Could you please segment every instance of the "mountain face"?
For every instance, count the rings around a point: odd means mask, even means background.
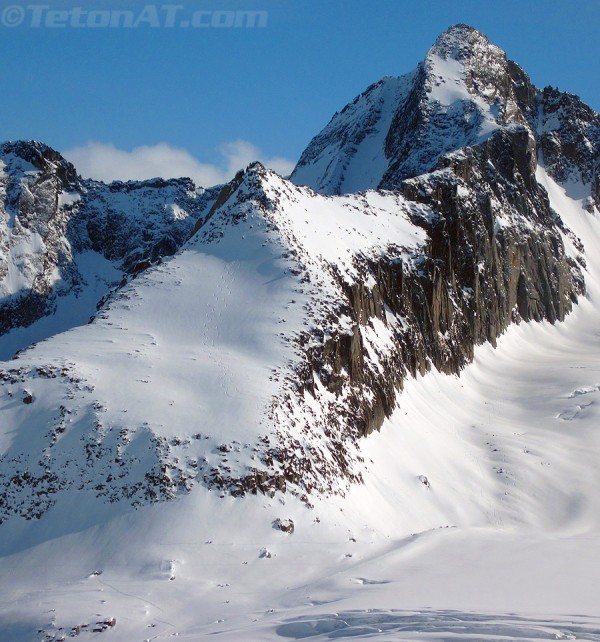
[[[550,88],[540,91],[532,85],[526,73],[481,33],[466,25],[456,25],[440,36],[423,61],[411,74],[397,78],[386,78],[372,86],[333,117],[330,123],[311,142],[302,155],[291,176],[292,181],[326,194],[341,194],[370,189],[397,189],[403,180],[434,170],[444,154],[482,143],[499,131],[510,126],[522,125],[534,139],[536,148],[544,157],[544,165],[556,180],[578,179],[594,185],[594,197],[598,197],[599,116],[575,96]]]
[[[538,179],[541,164],[550,177],[583,193],[591,212],[598,204],[599,116],[572,95],[534,88],[523,71],[480,33],[461,24],[442,35],[413,74],[381,80],[343,109],[309,145],[288,182],[256,163],[221,189],[198,190],[188,179],[105,184],[79,179],[74,168],[49,148],[35,143],[13,143],[2,146],[4,199],[2,332],[33,323],[59,306],[62,295],[77,309],[77,293],[105,278],[104,296],[91,323],[52,337],[22,353],[0,371],[2,401],[6,403],[5,425],[13,436],[0,459],[0,520],[40,519],[60,503],[137,506],[186,495],[199,486],[235,495],[288,492],[311,504],[311,494],[344,493],[368,470],[359,439],[377,429],[397,406],[405,379],[435,370],[454,375],[473,359],[475,345],[496,340],[511,322],[563,320],[584,291],[585,249],[554,208]],[[91,256],[111,266],[112,281],[87,268]],[[113,288],[116,273],[129,275]]]
[[[14,327],[27,327],[42,317],[54,313],[61,298],[71,294],[77,297],[101,275],[88,274],[90,261],[98,265],[105,259],[107,264],[101,272],[110,274],[113,280],[135,272],[164,256],[172,255],[189,236],[197,221],[210,207],[220,188],[208,190],[197,189],[190,179],[162,180],[106,184],[80,178],[73,166],[48,146],[33,142],[17,142],[0,145],[0,253],[0,336]],[[105,290],[110,284],[104,279]]]

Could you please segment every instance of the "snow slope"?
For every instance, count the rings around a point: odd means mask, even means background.
[[[408,382],[394,416],[363,444],[363,481],[343,497],[312,496],[312,510],[293,495],[226,497],[201,485],[169,502],[131,506],[124,502],[106,502],[90,493],[65,492],[41,520],[9,519],[2,527],[0,629],[5,640],[57,640],[69,634],[118,640],[207,639],[217,634],[222,640],[353,639],[600,639],[597,587],[600,576],[600,525],[598,412],[600,345],[595,339],[600,315],[600,213],[585,211],[583,194],[568,194],[539,168],[538,178],[548,189],[553,206],[586,244],[588,296],[563,323],[514,325],[498,340],[498,350],[483,345],[459,378],[433,373]],[[115,298],[94,324],[56,337],[23,354],[17,362],[77,363],[76,372],[95,382],[93,392],[76,380],[65,383],[83,413],[85,394],[103,400],[101,432],[114,421],[136,430],[120,452],[134,467],[145,451],[146,416],[167,440],[179,434],[174,423],[190,421],[189,433],[205,430],[216,446],[227,423],[257,411],[255,387],[264,393],[267,363],[293,359],[293,349],[275,340],[280,319],[272,306],[299,295],[278,247],[269,242],[264,219],[247,216],[230,235],[200,248],[195,244],[163,266],[147,273]],[[29,429],[28,439],[39,439],[39,417],[55,408],[56,379],[35,378],[34,403],[24,406],[13,386],[13,398],[3,399],[3,450],[20,439],[4,418],[23,411],[40,413]],[[71,407],[73,425],[56,436],[65,466],[82,433],[83,418]],[[300,235],[306,211],[299,207],[290,227]],[[289,535],[276,528],[277,520],[292,518],[295,528]],[[213,302],[194,314],[188,314],[199,294]],[[246,314],[248,337],[228,320]],[[238,255],[243,235],[255,235],[245,255]],[[119,374],[126,371],[136,388],[122,389]],[[135,319],[136,331],[124,332],[128,312]],[[333,252],[343,256],[343,229]],[[212,278],[197,279],[199,262]],[[286,323],[302,322],[291,307]],[[219,239],[219,223],[204,232]],[[179,457],[195,454],[192,446],[176,452]],[[168,276],[176,283],[175,294],[164,285]],[[257,334],[266,339],[248,352]],[[246,425],[239,438],[249,439]],[[332,233],[341,220],[332,218]]]
[[[407,203],[398,195],[371,193],[365,196],[331,200],[296,187],[259,166],[249,169],[234,194],[172,259],[147,270],[112,294],[91,324],[74,328],[29,348],[1,369],[3,405],[1,519],[13,524],[68,504],[85,514],[90,504],[104,517],[107,502],[135,506],[188,492],[197,484],[228,487],[258,474],[262,485],[274,479],[281,490],[283,466],[273,448],[287,444],[287,466],[298,465],[318,483],[320,466],[332,484],[346,484],[337,478],[332,426],[325,427],[317,395],[292,396],[302,355],[298,343],[308,332],[318,343],[318,324],[328,324],[327,311],[336,311],[340,287],[330,269],[349,278],[356,272],[356,251],[377,254],[393,242],[398,256],[408,262],[424,241],[424,232],[409,221],[409,212],[427,212],[427,207]],[[387,348],[383,332],[371,348],[374,368]],[[307,458],[315,460],[315,471],[306,467]],[[334,395],[321,392],[324,403]],[[262,207],[258,198],[265,198],[268,206]],[[357,444],[352,451],[359,462]]]
[[[10,359],[18,351],[26,348],[32,344],[70,329],[85,324],[95,312],[97,303],[123,278],[123,271],[95,251],[86,250],[78,254],[76,258],[78,274],[80,279],[79,286],[75,291],[64,291],[56,300],[53,313],[40,319],[27,327],[16,327],[9,332],[0,336],[0,359]]]

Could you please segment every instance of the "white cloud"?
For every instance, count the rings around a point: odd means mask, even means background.
[[[258,148],[248,141],[238,140],[221,145],[217,151],[217,158],[215,164],[201,163],[185,149],[174,147],[166,143],[137,147],[129,151],[120,149],[109,143],[89,142],[85,145],[73,148],[64,152],[64,156],[75,165],[76,169],[82,176],[108,182],[115,180],[142,180],[157,177],[168,178],[191,177],[197,185],[206,187],[230,181],[237,171],[244,168],[250,163],[257,160],[284,176],[290,174],[294,166],[293,162],[281,157],[266,158]]]

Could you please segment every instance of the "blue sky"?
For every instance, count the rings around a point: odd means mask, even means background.
[[[205,181],[222,178],[255,155],[283,171],[338,109],[383,75],[400,75],[412,69],[422,59],[438,34],[454,23],[465,22],[479,29],[524,67],[538,87],[550,84],[578,94],[596,110],[600,110],[599,0],[505,0],[499,1],[391,0],[165,0],[155,6],[163,25],[167,14],[161,7],[171,1],[178,22],[191,17],[195,12],[204,11],[201,21],[228,19],[224,11],[258,10],[266,12],[266,25],[255,28],[211,27],[207,28],[153,27],[143,20],[138,28],[77,28],[69,25],[74,8],[134,11],[137,17],[151,2],[115,0],[47,0],[41,4],[70,13],[55,20],[67,26],[50,28],[47,9],[39,9],[40,28],[31,27],[33,9],[26,9],[21,27],[0,26],[0,76],[3,92],[0,102],[0,139],[34,138],[46,142],[85,166],[93,152],[98,156],[96,173],[109,166],[124,174],[133,163],[151,173],[154,162],[182,171],[191,162],[206,170]],[[14,20],[14,14],[4,13],[12,5],[22,8],[34,3],[3,0],[0,21]],[[86,15],[76,19],[86,25]]]

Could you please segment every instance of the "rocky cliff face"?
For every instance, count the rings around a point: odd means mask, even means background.
[[[390,309],[408,321],[396,341],[396,359],[392,359],[387,385],[372,383],[374,402],[368,403],[360,428],[365,433],[377,427],[394,406],[395,390],[408,372],[426,372],[432,365],[445,372],[456,372],[472,358],[474,346],[487,340],[494,343],[509,323],[522,320],[562,320],[585,288],[580,266],[585,265],[582,246],[550,208],[545,191],[537,183],[535,172],[539,156],[555,180],[577,182],[597,199],[600,117],[575,97],[549,88],[539,92],[531,83],[526,73],[480,32],[460,24],[442,34],[414,73],[401,79],[386,79],[386,84],[401,83],[403,88],[388,123],[368,116],[373,109],[366,99],[377,90],[377,84],[347,107],[308,145],[290,179],[328,194],[344,193],[348,174],[364,188],[399,190],[405,198],[428,205],[435,214],[415,222],[426,230],[429,241],[418,271],[407,276],[396,263],[384,257],[369,268],[376,287],[368,288],[359,282],[348,289],[349,307],[356,324]],[[336,354],[334,370],[357,371],[357,357],[365,351],[357,340]],[[360,142],[369,148],[380,145],[380,156],[388,163],[383,173],[375,177],[371,168],[362,170]],[[379,123],[379,130],[365,130],[363,122]],[[325,163],[334,148],[339,164]],[[347,134],[357,129],[364,134],[360,140]],[[565,254],[564,238],[569,238],[570,255]],[[327,351],[320,359],[329,359]]]
[[[583,103],[578,97],[547,86],[540,95],[538,125],[536,131],[540,158],[550,175],[560,183],[580,183],[583,188],[591,185],[592,194],[598,206],[600,178],[600,115]]]
[[[416,81],[409,96],[396,112],[386,137],[385,154],[390,163],[380,182],[380,187],[393,188],[406,178],[421,174],[434,168],[442,154],[482,142],[500,127],[508,123],[526,124],[530,106],[526,103],[521,106],[515,91],[516,87],[509,70],[509,64],[503,51],[490,43],[484,35],[466,26],[459,25],[442,34],[428,53],[423,63],[419,66]],[[528,79],[518,66],[512,64],[513,73],[522,74],[524,86],[528,87]]]
[[[413,216],[411,221],[426,232],[427,243],[410,268],[393,253],[383,252],[375,260],[365,261],[363,277],[352,282],[339,282],[347,304],[339,311],[353,320],[352,333],[333,337],[309,357],[311,366],[327,389],[339,395],[345,372],[354,411],[350,420],[361,435],[377,429],[398,403],[397,393],[406,375],[425,374],[432,366],[445,373],[457,373],[473,358],[474,346],[489,340],[492,344],[511,322],[549,320],[553,322],[563,320],[585,288],[580,266],[585,264],[582,253],[566,254],[562,238],[566,236],[583,253],[582,245],[549,207],[547,195],[535,181],[535,144],[524,126],[499,131],[483,144],[441,157],[437,170],[403,182],[401,191],[406,201],[427,204],[429,214]],[[383,322],[392,336],[383,375],[369,365],[361,331],[375,320]]]
[[[45,312],[47,297],[57,280],[59,271],[67,287],[74,287],[77,279],[76,272],[71,269],[73,261],[71,249],[65,237],[69,219],[68,212],[58,203],[63,190],[77,180],[76,170],[48,146],[20,142],[14,144],[6,143],[0,148],[2,173],[0,177],[0,186],[3,209],[0,232],[0,283],[2,304],[0,308],[0,332],[5,332],[13,326],[28,325]]]

